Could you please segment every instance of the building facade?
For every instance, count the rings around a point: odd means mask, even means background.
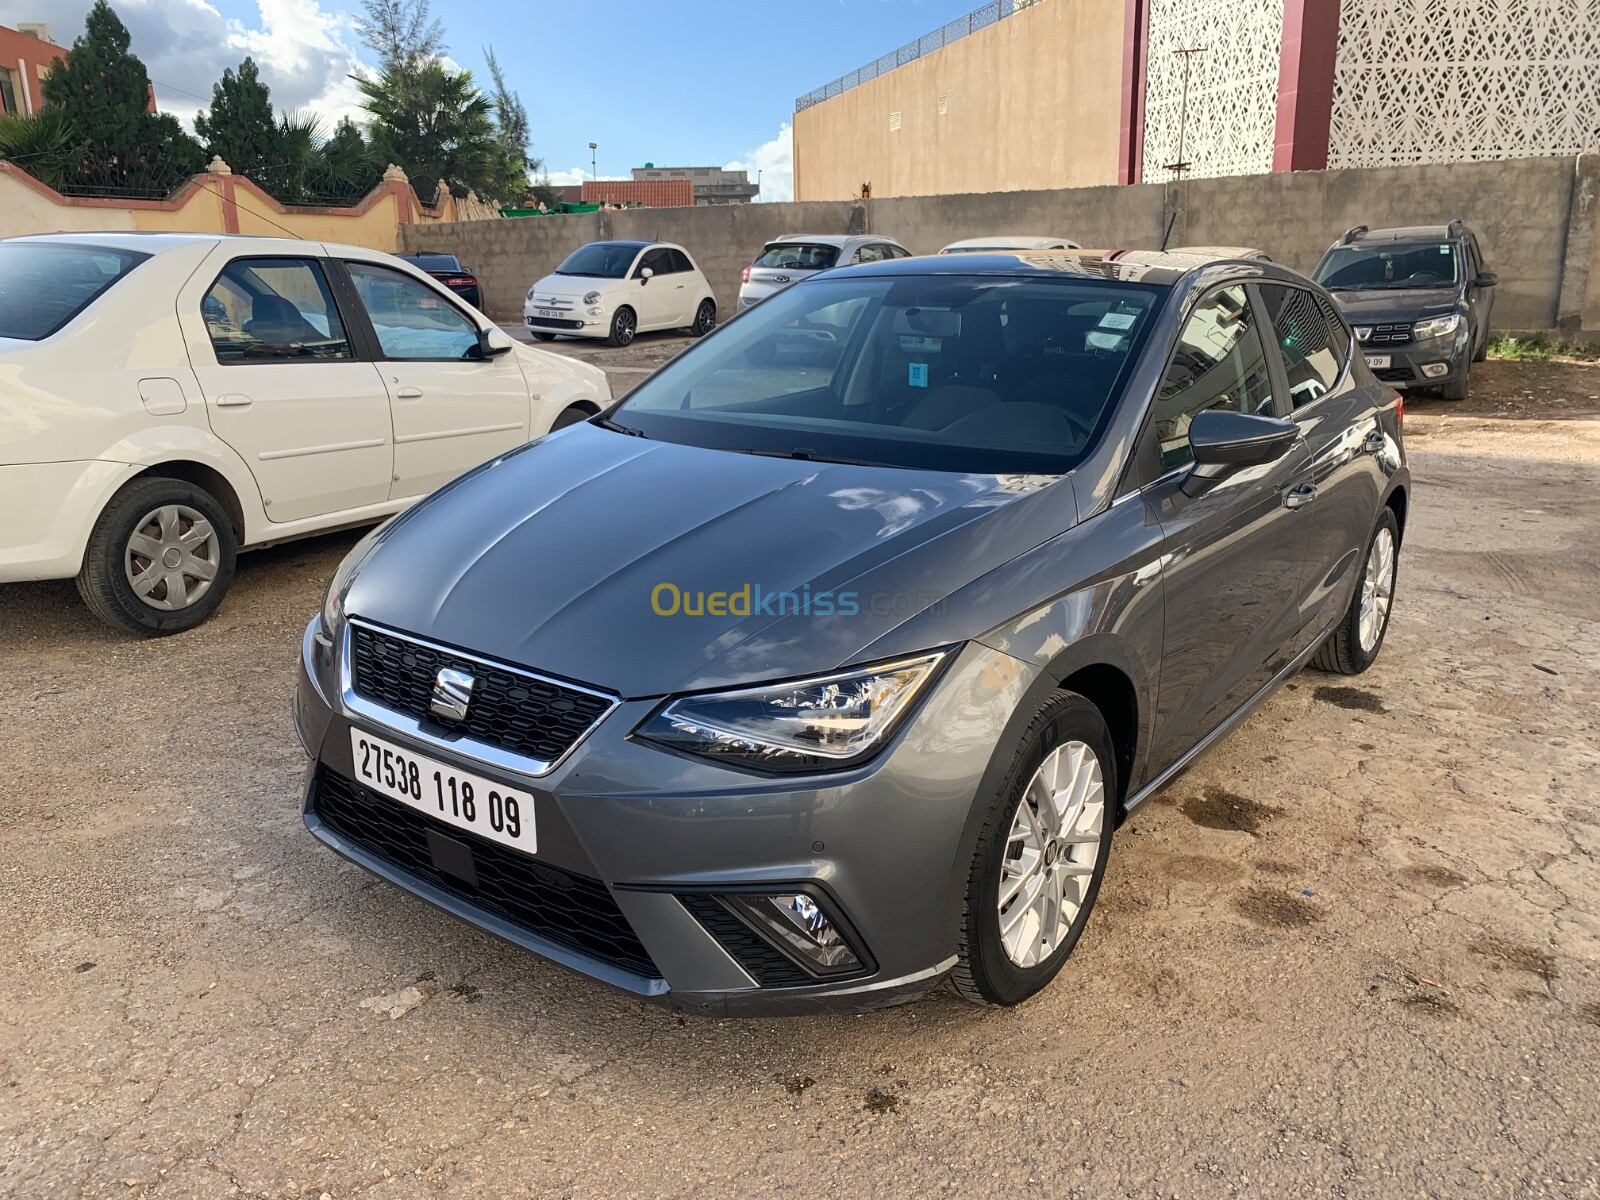
[[[748,203],[759,193],[759,184],[750,182],[747,171],[712,167],[676,167],[660,168],[647,162],[644,167],[633,168],[631,173],[634,181],[686,179],[690,181],[693,188],[694,204],[698,206]]]
[[[49,29],[41,24],[26,24],[17,29],[0,26],[0,112],[21,116],[31,115],[43,106],[42,84],[56,58],[66,58],[66,51],[49,40]]]
[[[794,124],[796,199],[841,199],[859,195],[864,183],[876,197],[1024,190],[1343,167],[1364,167],[1572,154],[1600,148],[1600,0],[994,0],[979,10],[797,100]]]

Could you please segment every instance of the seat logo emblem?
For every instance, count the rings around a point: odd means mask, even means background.
[[[446,720],[461,721],[466,719],[472,690],[476,681],[470,673],[453,668],[443,668],[438,671],[432,690],[430,709],[434,715]]]

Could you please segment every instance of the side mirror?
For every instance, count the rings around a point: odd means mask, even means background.
[[[513,349],[514,341],[504,330],[496,326],[479,330],[478,347],[482,358],[489,359],[509,353]]]
[[[1224,410],[1207,410],[1196,415],[1189,426],[1188,439],[1196,464],[1191,475],[1207,479],[1220,478],[1238,469],[1270,463],[1287,453],[1301,436],[1299,427],[1293,422],[1270,417]]]
[[[642,267],[639,272],[639,276],[642,284],[647,284],[650,279],[654,276],[654,272],[653,268],[647,267]]]
[[[1497,273],[1490,271],[1482,271],[1477,274],[1473,281],[1474,286],[1478,288],[1491,288],[1497,285],[1499,281]]]

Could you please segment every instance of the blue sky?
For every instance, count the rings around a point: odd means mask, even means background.
[[[555,182],[573,182],[589,173],[588,141],[597,141],[599,175],[620,176],[649,160],[661,165],[740,165],[763,169],[765,199],[787,199],[791,184],[787,129],[796,97],[976,8],[977,0],[701,0],[678,4],[646,0],[434,0],[433,11],[444,23],[450,58],[485,79],[482,48],[491,46],[529,111],[535,148]],[[359,0],[111,0],[133,36],[133,48],[148,64],[162,108],[189,119],[207,100],[221,70],[252,53],[281,108],[317,108],[332,117],[355,111],[357,97],[347,75],[370,57],[350,28]],[[91,0],[0,0],[0,25],[43,21],[64,47],[78,35]]]

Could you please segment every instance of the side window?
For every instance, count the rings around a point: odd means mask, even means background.
[[[885,247],[878,244],[871,244],[860,247],[852,258],[852,263],[867,263],[883,261]]]
[[[692,272],[694,268],[686,253],[677,249],[672,249],[667,252],[669,260],[669,270],[675,273]]]
[[[218,363],[327,361],[352,359],[351,347],[320,264],[312,260],[280,258],[239,259],[226,267],[201,302],[202,314]]]
[[[1274,402],[1263,343],[1256,318],[1243,285],[1231,285],[1211,292],[1197,304],[1184,327],[1153,405],[1154,428],[1160,442],[1162,474],[1194,461],[1188,442],[1188,428],[1195,414],[1212,409],[1272,415]]]
[[[1349,349],[1348,337],[1341,321],[1328,311],[1322,298],[1307,289],[1264,283],[1260,291],[1281,352],[1293,405],[1297,408],[1315,401],[1332,390],[1340,377]]]
[[[647,251],[643,256],[634,272],[634,278],[642,278],[642,272],[646,267],[652,270],[653,275],[659,275],[670,273],[670,267],[668,257],[670,251],[659,247]]]
[[[393,269],[360,262],[346,263],[357,292],[370,319],[385,358],[400,360],[457,360],[476,356],[479,347],[478,329],[449,302],[428,286]]]

